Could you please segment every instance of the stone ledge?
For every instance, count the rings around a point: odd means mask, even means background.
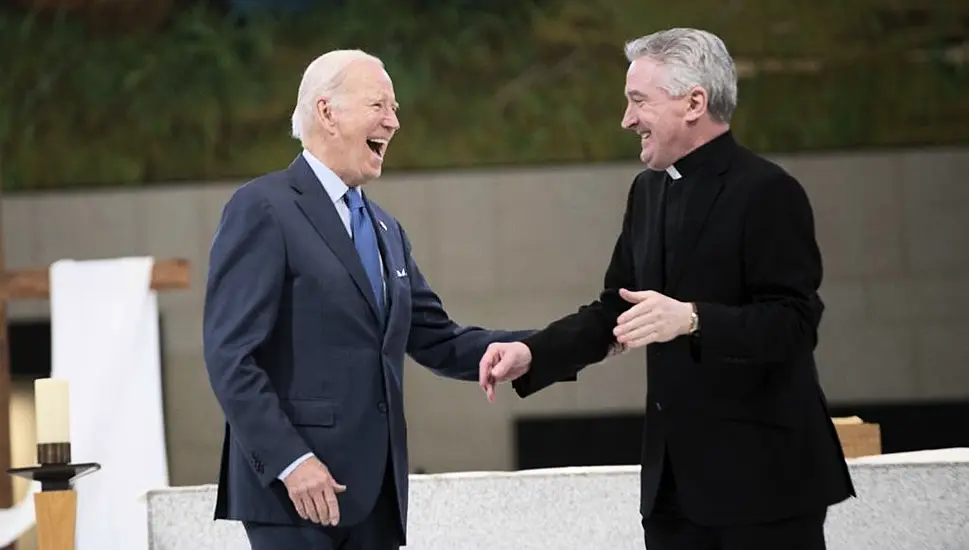
[[[570,468],[508,472],[466,472],[412,476],[408,550],[590,550],[643,550],[639,513],[639,466],[620,467]],[[963,550],[969,547],[969,449],[942,450],[867,457],[848,461],[859,497],[832,508],[826,527],[829,550]],[[236,550],[248,548],[243,531],[237,523],[211,521],[215,498],[214,485],[154,490],[148,493],[150,550]]]

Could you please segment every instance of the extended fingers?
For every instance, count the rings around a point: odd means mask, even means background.
[[[311,518],[315,523],[325,525],[329,523],[331,512],[327,502],[322,493],[318,491],[314,491],[311,495],[310,499],[311,501]]]
[[[490,349],[482,358],[479,364],[479,385],[483,390],[486,389],[491,382],[491,371],[493,360],[490,355]]]
[[[646,340],[655,339],[661,330],[661,324],[656,322],[649,323],[645,322],[638,326],[630,328],[617,334],[616,338],[619,343],[628,347],[640,347]]]
[[[329,512],[329,525],[335,526],[339,523],[340,515],[339,506],[333,486],[328,485],[324,488],[323,495],[323,499]]]
[[[496,346],[493,344],[488,347],[479,364],[479,385],[486,395],[489,402],[493,402],[495,397],[494,388],[496,382],[492,372],[494,364],[499,361],[500,353]]]
[[[644,326],[657,322],[660,313],[654,309],[647,309],[645,308],[638,311],[633,315],[621,321],[617,318],[617,324],[613,331],[614,335],[618,337],[638,329]]]
[[[302,519],[307,520],[311,519],[308,509],[307,504],[308,502],[312,508],[312,502],[308,500],[305,496],[297,495],[296,497],[291,499],[298,514]]]
[[[624,324],[651,311],[655,308],[655,300],[651,298],[648,298],[634,305],[617,317],[617,324]]]

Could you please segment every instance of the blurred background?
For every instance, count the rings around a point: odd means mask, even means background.
[[[405,224],[421,268],[458,322],[504,328],[538,328],[596,297],[619,228],[627,189],[638,170],[638,139],[621,128],[626,40],[669,26],[700,26],[723,37],[742,76],[733,130],[742,143],[778,162],[802,181],[813,202],[826,271],[822,297],[828,305],[817,355],[821,377],[835,415],[855,415],[881,424],[884,452],[969,445],[969,81],[969,5],[963,0],[814,0],[701,0],[661,3],[632,0],[223,0],[7,0],[0,10],[0,217],[7,270],[44,266],[56,260],[141,255],[187,258],[192,264],[192,289],[160,295],[166,428],[172,484],[189,485],[216,481],[223,424],[202,364],[201,313],[209,245],[225,199],[248,178],[287,166],[301,149],[288,133],[301,72],[314,57],[333,48],[362,48],[384,59],[400,100],[402,128],[390,148],[384,174],[367,191]],[[631,353],[586,370],[578,384],[561,384],[523,402],[504,387],[496,405],[488,405],[476,385],[443,380],[410,363],[405,383],[412,467],[427,472],[638,463],[645,391],[644,355]],[[50,374],[50,325],[47,301],[22,301],[7,306],[13,384],[10,416],[14,467],[34,461],[32,379]],[[14,500],[27,488],[16,479]]]

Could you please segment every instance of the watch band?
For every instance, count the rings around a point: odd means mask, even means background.
[[[696,304],[695,303],[691,303],[692,310],[689,334],[693,335],[699,332],[699,321]]]

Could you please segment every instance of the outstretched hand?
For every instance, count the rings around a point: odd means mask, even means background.
[[[515,380],[529,371],[532,358],[530,349],[524,344],[520,342],[512,342],[508,343],[493,343],[489,345],[479,364],[479,385],[485,393],[490,402],[495,402],[495,386],[499,383]]]
[[[639,348],[653,343],[667,342],[689,332],[693,309],[691,304],[678,301],[654,291],[632,291],[622,288],[618,294],[633,306],[618,317],[614,332],[617,342],[629,349]]]

